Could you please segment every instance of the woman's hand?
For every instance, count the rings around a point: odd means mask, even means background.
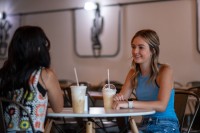
[[[128,108],[128,101],[126,100],[122,101],[114,101],[112,105],[112,108],[118,110],[121,108]]]
[[[123,95],[121,93],[117,93],[113,98],[114,101],[124,101],[125,100]]]

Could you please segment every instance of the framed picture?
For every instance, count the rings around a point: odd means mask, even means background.
[[[75,10],[73,16],[74,14],[74,49],[77,56],[82,57],[111,57],[115,56],[119,53],[120,47],[120,7],[118,6],[113,6],[111,7],[104,7],[100,8],[100,17],[96,18],[95,10],[88,11],[83,9],[79,10]],[[95,26],[96,26],[95,22],[100,23],[101,23],[102,29],[101,33],[96,36],[95,33]],[[96,52],[95,50],[100,50]],[[95,44],[98,43],[98,45]]]
[[[18,26],[19,28],[19,16],[8,16],[4,19],[1,19],[0,22],[0,28],[1,26],[0,31],[0,59],[4,60],[5,59],[7,58],[8,54],[8,48],[12,37],[14,32],[15,31]]]

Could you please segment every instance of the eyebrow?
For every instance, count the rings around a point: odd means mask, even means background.
[[[143,44],[139,44],[136,46],[146,46]],[[135,45],[134,46],[136,45],[134,44],[132,43],[131,46]]]

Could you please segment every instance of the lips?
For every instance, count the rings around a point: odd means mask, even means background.
[[[133,58],[136,59],[141,58],[141,56],[139,55],[133,55]]]
[[[133,60],[136,62],[140,62],[140,61],[142,57],[139,55],[135,55],[134,57],[133,55]]]

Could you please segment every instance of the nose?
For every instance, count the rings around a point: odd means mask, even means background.
[[[132,53],[135,54],[137,54],[139,50],[138,49],[137,47],[136,47],[132,49]]]

